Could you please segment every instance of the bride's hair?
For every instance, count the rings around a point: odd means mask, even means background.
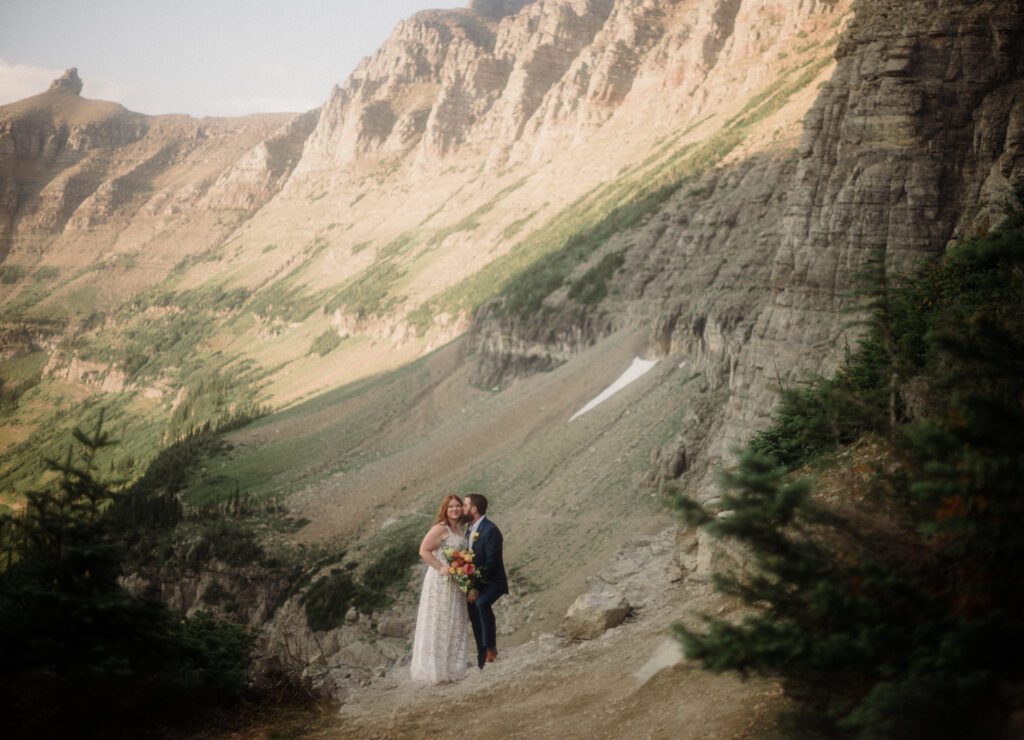
[[[435,524],[447,524],[447,509],[452,500],[458,501],[461,506],[462,500],[458,495],[450,494],[445,496],[442,502],[435,521]]]

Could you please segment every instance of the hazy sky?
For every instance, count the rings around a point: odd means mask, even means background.
[[[68,67],[77,67],[85,85],[82,96],[120,102],[130,109],[149,114],[235,115],[263,111],[299,111],[318,106],[326,99],[333,84],[343,82],[360,59],[376,50],[397,22],[424,8],[466,7],[468,0],[0,0],[0,105],[39,93]]]

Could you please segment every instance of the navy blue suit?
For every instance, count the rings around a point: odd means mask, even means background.
[[[477,532],[478,536],[471,544],[474,555],[474,563],[480,571],[481,577],[476,587],[480,593],[475,602],[468,605],[469,616],[478,650],[478,665],[482,668],[485,662],[486,650],[491,649],[496,650],[496,625],[492,605],[503,595],[508,593],[508,585],[503,560],[503,541],[501,533],[497,526],[485,517],[480,523]]]

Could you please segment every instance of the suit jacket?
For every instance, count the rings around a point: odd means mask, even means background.
[[[481,571],[480,585],[489,586],[497,586],[502,594],[508,594],[507,578],[503,560],[503,539],[500,530],[490,519],[484,518],[477,531],[479,535],[471,545],[474,555],[474,563]]]

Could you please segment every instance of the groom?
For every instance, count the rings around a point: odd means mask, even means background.
[[[498,527],[486,517],[488,502],[485,496],[474,493],[465,496],[464,513],[469,523],[468,535],[474,555],[474,563],[481,572],[481,578],[476,589],[470,591],[468,597],[468,611],[478,651],[478,666],[482,669],[486,662],[492,662],[497,658],[496,637],[496,626],[493,608],[494,602],[508,591],[507,579],[504,567],[502,549],[503,539]]]

